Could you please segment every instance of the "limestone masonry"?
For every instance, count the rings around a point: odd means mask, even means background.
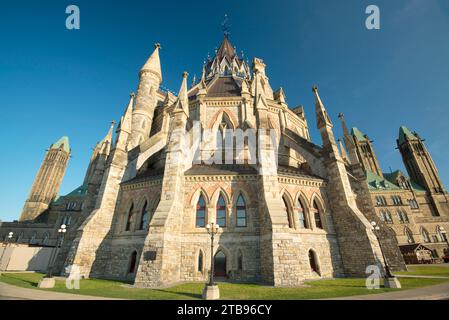
[[[343,141],[335,138],[332,120],[321,99],[317,87],[313,88],[316,124],[323,140],[320,146],[311,141],[308,121],[303,107],[289,108],[283,88],[273,91],[262,59],[254,58],[251,65],[237,54],[226,33],[214,57],[205,60],[200,80],[188,84],[188,75],[184,72],[178,96],[161,88],[162,76],[159,44],[140,71],[136,94],[132,94],[114,134],[114,124],[94,150],[82,185],[63,197],[57,195],[71,152],[68,137],[63,137],[48,150],[18,222],[3,222],[0,227],[0,239],[5,240],[9,231],[15,232],[13,242],[55,247],[60,226],[66,224],[68,231],[56,261],[55,271],[65,275],[69,266],[76,264],[84,277],[130,280],[138,287],[160,287],[183,281],[207,281],[211,261],[210,238],[204,226],[212,221],[221,225],[214,248],[215,276],[238,281],[254,281],[276,286],[295,286],[308,279],[348,276],[365,276],[366,266],[377,265],[383,270],[382,250],[393,270],[406,269],[400,245],[421,244],[433,251],[434,258],[443,256],[447,247],[445,230],[449,230],[449,214],[448,195],[439,177],[437,169],[420,136],[405,127],[400,127],[397,144],[409,176],[399,171],[386,173],[380,168],[370,138],[356,128],[348,129],[343,114],[339,115],[344,134]],[[243,149],[235,151],[239,139],[232,135],[237,128],[244,132],[275,133],[274,138],[252,144],[248,134],[242,139]],[[184,150],[192,145],[193,138],[204,133],[195,152],[201,161],[192,161],[192,156]],[[381,225],[377,236],[372,232],[372,220]],[[227,159],[226,163],[212,163],[211,159]]]

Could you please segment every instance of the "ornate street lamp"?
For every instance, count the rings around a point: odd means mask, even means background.
[[[219,229],[219,225],[212,222],[212,223],[206,225],[206,229],[211,238],[211,264],[209,282],[205,287],[203,291],[203,299],[210,300],[214,300],[219,299],[219,289],[217,285],[215,284],[214,279],[214,238],[217,233],[218,233]]]
[[[9,232],[6,241],[5,239],[6,245],[2,253],[2,255],[0,259],[0,265],[1,267],[1,263],[3,259],[3,257],[9,246],[11,242],[11,240],[14,234],[13,232]],[[6,270],[8,263],[7,263],[5,267],[5,271]]]
[[[39,282],[38,287],[41,288],[53,288],[55,284],[55,280],[53,277],[53,272],[54,264],[56,260],[59,249],[61,247],[64,240],[64,236],[67,230],[66,231],[67,226],[63,223],[58,230],[58,234],[59,234],[55,250],[53,250],[49,260],[49,265],[47,269],[47,273],[45,277]]]
[[[378,233],[380,230],[380,228],[375,221],[371,222],[373,232],[379,244],[379,246],[382,256],[385,270],[384,279],[384,286],[390,288],[401,288],[401,285],[398,279],[391,273],[390,268],[388,264],[379,238]]]

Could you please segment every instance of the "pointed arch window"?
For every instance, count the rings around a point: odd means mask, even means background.
[[[149,214],[148,205],[147,201],[146,201],[143,207],[141,216],[139,230],[144,230],[147,228],[149,221]]]
[[[443,227],[439,226],[437,226],[437,233],[440,241],[443,242],[447,242],[447,236],[445,231]]]
[[[201,227],[205,227],[206,215],[206,204],[203,195],[201,194],[198,200],[196,210],[196,227],[201,228]]]
[[[233,156],[234,143],[234,139],[233,134],[228,131],[233,129],[232,123],[226,113],[223,113],[222,118],[217,131],[217,137],[216,141],[217,145],[216,152],[221,152],[221,164],[233,164],[233,157],[227,160],[225,155],[229,154]]]
[[[312,272],[319,274],[319,268],[317,260],[316,254],[313,250],[309,250],[308,254],[310,267]]]
[[[202,272],[203,272],[204,258],[204,256],[202,250],[200,250],[199,253],[198,258],[198,262],[197,271]]]
[[[413,237],[413,235],[410,229],[406,228],[405,231],[405,232],[407,239],[408,243],[411,244],[415,243],[415,241]]]
[[[282,197],[284,208],[285,213],[288,220],[288,222],[289,228],[293,228],[292,220],[291,218],[292,214],[291,213],[291,209],[286,198],[285,199],[285,195]]]
[[[29,244],[35,244],[36,242],[37,233],[35,232],[34,231],[29,241]],[[6,240],[6,235],[5,238]]]
[[[241,249],[238,250],[237,259],[237,270],[242,271],[243,269],[243,254]]]
[[[44,235],[42,243],[44,245],[48,245],[49,238],[49,234],[47,231]]]
[[[131,274],[135,272],[136,271],[137,257],[137,251],[133,251],[131,255],[129,264],[128,273]]]
[[[315,226],[320,229],[323,229],[323,224],[321,218],[321,212],[320,208],[317,203],[316,200],[314,200],[313,205],[314,210],[314,214]]]
[[[128,212],[127,218],[126,221],[125,231],[130,231],[133,219],[134,213],[134,204],[132,204]]]
[[[220,195],[217,202],[216,209],[216,223],[221,227],[226,227],[227,220],[227,216],[226,203],[224,198],[222,194],[220,194]]]
[[[237,227],[246,227],[247,225],[247,218],[246,203],[244,198],[242,194],[240,194],[237,199],[236,206],[236,213],[237,219],[236,223]]]
[[[305,208],[301,200],[302,199],[298,199],[298,208],[299,224],[299,228],[308,228],[308,224],[307,222]]]
[[[428,232],[425,228],[421,228],[421,233],[423,240],[425,243],[429,243],[431,242],[430,237]]]

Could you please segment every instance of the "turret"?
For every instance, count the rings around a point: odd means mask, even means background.
[[[130,147],[132,148],[138,145],[148,138],[150,133],[155,109],[157,102],[157,92],[162,81],[162,75],[159,55],[160,45],[155,43],[155,49],[148,60],[142,68],[139,74],[140,79],[135,100],[135,106],[132,115],[132,129]]]

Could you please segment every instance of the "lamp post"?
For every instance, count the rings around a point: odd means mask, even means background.
[[[8,248],[12,238],[14,234],[13,232],[9,232],[7,238],[5,242],[6,242],[6,245],[2,253],[2,255],[0,259],[0,266],[3,259],[3,257],[7,249]],[[6,270],[8,263],[7,264],[5,267],[5,271]]]
[[[219,225],[212,222],[212,223],[206,225],[206,229],[211,239],[211,264],[209,282],[205,287],[203,291],[203,299],[210,300],[214,300],[219,299],[219,289],[217,285],[215,284],[214,279],[214,239],[219,230]]]
[[[49,260],[49,265],[47,269],[47,273],[45,277],[39,282],[38,287],[41,288],[53,288],[55,284],[55,280],[53,277],[53,270],[54,264],[56,260],[58,251],[60,247],[61,247],[64,240],[64,236],[67,230],[66,231],[67,226],[63,223],[58,230],[58,235],[57,243],[55,249],[56,250],[53,250]]]
[[[384,280],[384,286],[390,288],[401,288],[401,285],[398,279],[392,274],[383,250],[380,241],[378,234],[380,228],[375,221],[371,222],[373,232],[379,244],[379,246],[382,256],[385,269]]]

